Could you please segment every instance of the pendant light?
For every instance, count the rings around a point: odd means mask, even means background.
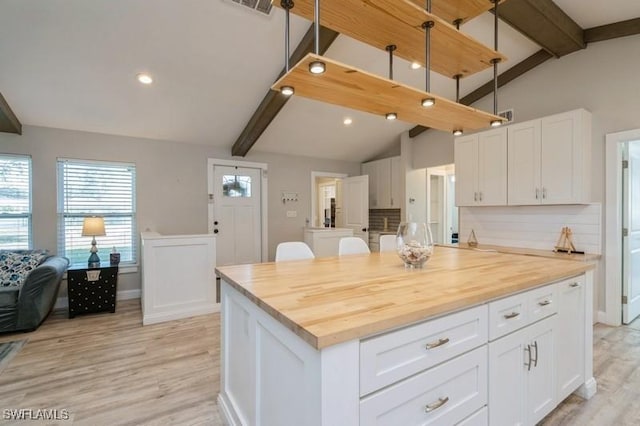
[[[422,27],[425,31],[425,92],[430,93],[430,59],[431,39],[430,41],[431,34],[431,30],[434,26],[434,21],[427,21],[422,24]],[[421,100],[421,105],[426,108],[431,107],[435,105],[435,98],[432,97],[428,97]],[[426,0],[426,4],[425,8],[428,13],[431,13],[431,0]]]
[[[493,111],[494,115],[498,115],[498,99],[497,95],[498,87],[498,63],[500,62],[500,58],[495,58],[490,61],[493,65],[493,82],[494,86],[493,90],[494,100],[494,107]],[[499,0],[491,0],[494,4],[494,50],[498,52],[498,6]],[[502,125],[502,120],[497,120],[497,119],[490,122],[491,127],[498,127]]]
[[[320,38],[320,9],[319,0],[315,0],[314,7],[314,53],[319,56],[320,54],[319,42]],[[324,73],[326,69],[326,64],[321,61],[314,61],[309,64],[309,70],[312,74],[316,74],[316,75]]]
[[[385,50],[389,52],[389,80],[393,80],[393,52],[396,50],[397,46],[392,44],[393,45],[386,45]],[[393,112],[390,112],[385,115],[386,119],[391,121],[397,119],[397,113]]]
[[[290,10],[293,6],[293,0],[282,0],[281,5],[285,10],[285,73],[289,73],[290,68]],[[292,86],[286,85],[280,88],[281,93],[286,96],[290,96],[295,93],[295,89]]]

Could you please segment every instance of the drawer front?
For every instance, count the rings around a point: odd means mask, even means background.
[[[380,391],[361,400],[360,407],[360,426],[385,425],[393,426],[402,425],[436,425],[455,424],[465,419],[487,404],[487,349],[486,345]]]
[[[528,312],[529,310],[527,293],[522,293],[489,303],[489,340],[494,340],[509,333],[525,326],[528,324]]]
[[[473,414],[455,426],[489,426],[488,413],[488,409],[485,405],[485,407]]]
[[[436,365],[479,346],[487,342],[487,326],[488,320],[487,305],[470,309],[371,338],[361,342],[360,351],[360,396],[365,395]]]
[[[557,313],[558,309],[558,295],[557,291],[558,287],[555,285],[548,285],[544,287],[530,291],[527,293],[529,301],[529,323],[532,323]]]

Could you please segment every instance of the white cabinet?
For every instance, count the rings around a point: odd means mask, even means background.
[[[400,156],[373,161],[362,164],[362,175],[369,175],[369,205],[371,209],[379,209],[400,208],[402,196],[401,191],[401,177],[402,177]]]
[[[557,337],[557,355],[556,359],[557,369],[557,390],[558,402],[563,400],[584,382],[584,373],[585,355],[583,350],[585,338],[584,328],[585,322],[585,288],[584,275],[556,283],[557,292],[559,299]]]
[[[507,199],[507,132],[506,127],[494,130],[457,138],[455,142],[456,192],[456,206],[506,205]]]
[[[338,256],[338,252],[339,242],[341,238],[353,236],[353,230],[348,228],[306,228],[304,232],[304,241],[311,249],[316,257]]]
[[[534,425],[554,408],[556,399],[555,363],[556,353],[554,332],[556,327],[557,314],[489,343],[489,425]]]
[[[508,126],[508,205],[563,204],[590,203],[591,124],[591,114],[585,110],[581,109]]]

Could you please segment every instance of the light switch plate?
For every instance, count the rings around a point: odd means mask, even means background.
[[[297,217],[297,211],[293,210],[294,211],[288,211],[286,212],[286,216],[289,218],[293,218]]]

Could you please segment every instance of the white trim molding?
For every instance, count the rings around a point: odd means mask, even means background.
[[[621,325],[622,311],[621,307],[622,285],[622,212],[622,156],[621,143],[633,140],[640,140],[640,129],[606,134],[605,153],[605,190],[606,194],[605,229],[605,288],[606,324],[616,326]]]

